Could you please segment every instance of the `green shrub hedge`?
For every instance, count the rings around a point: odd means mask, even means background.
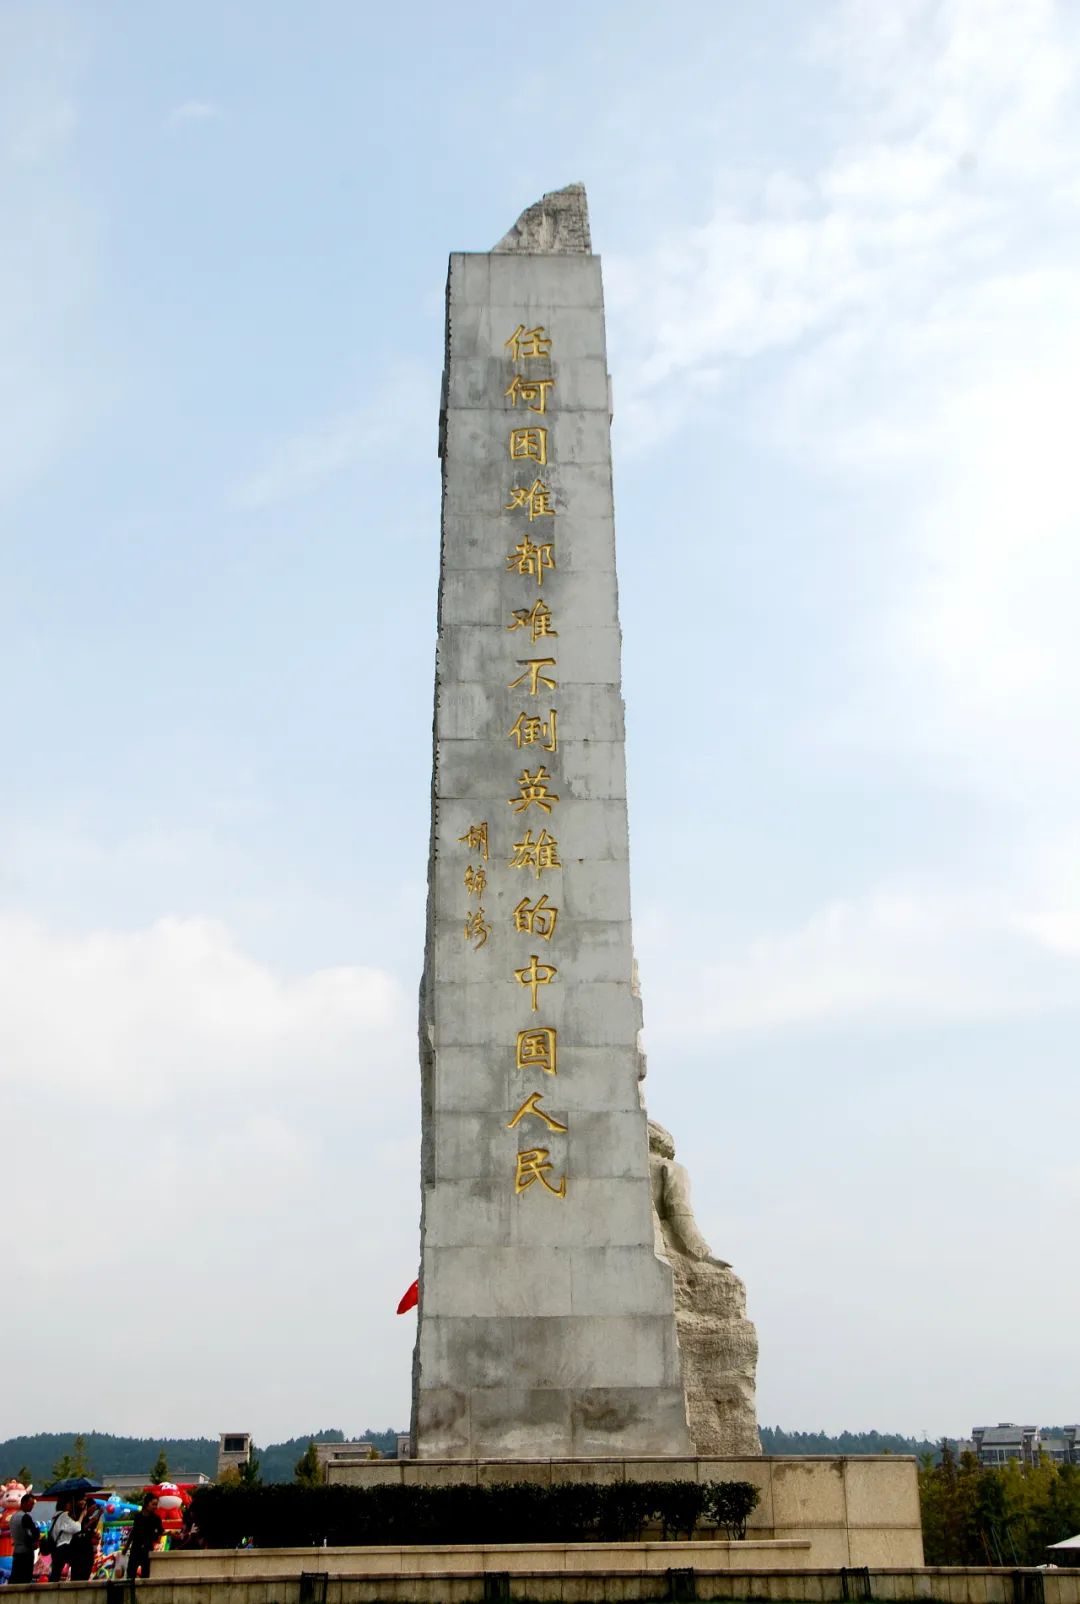
[[[665,1538],[689,1537],[698,1524],[718,1528],[731,1538],[744,1538],[747,1518],[760,1499],[757,1488],[747,1482],[620,1482],[602,1485],[509,1483],[486,1486],[308,1487],[291,1484],[259,1487],[215,1485],[194,1490],[193,1517],[209,1546],[230,1548],[250,1539],[258,1548],[297,1547],[326,1543],[335,1546],[640,1540],[645,1527],[660,1526]]]

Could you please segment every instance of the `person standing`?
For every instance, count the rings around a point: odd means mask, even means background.
[[[61,1580],[64,1569],[68,1567],[77,1551],[72,1548],[73,1540],[81,1535],[82,1529],[81,1521],[76,1517],[77,1503],[65,1495],[57,1500],[57,1512],[50,1527],[50,1535],[53,1546],[50,1576],[50,1582],[56,1583]]]
[[[158,1498],[154,1493],[146,1493],[143,1499],[141,1509],[133,1518],[128,1548],[129,1552],[126,1576],[130,1581],[140,1575],[147,1580],[150,1576],[150,1553],[163,1536],[163,1523],[157,1512]]]
[[[70,1553],[70,1580],[75,1581],[89,1581],[92,1575],[99,1536],[101,1510],[93,1498],[87,1496],[81,1514],[81,1529],[79,1535],[72,1538]]]
[[[35,1499],[33,1493],[25,1493],[21,1499],[19,1509],[10,1521],[9,1528],[12,1541],[12,1562],[10,1576],[10,1584],[32,1583],[34,1567],[41,1534],[38,1526],[32,1515]]]

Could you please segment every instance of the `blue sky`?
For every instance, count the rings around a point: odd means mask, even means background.
[[[1080,1015],[1078,525],[1073,414],[1080,343],[1077,12],[1042,0],[896,0],[896,4],[548,4],[541,17],[478,2],[453,21],[436,5],[191,3],[181,8],[14,2],[0,15],[0,702],[6,759],[0,798],[0,1096],[9,1221],[4,1325],[50,1386],[7,1404],[7,1428],[279,1434],[406,1421],[412,1324],[391,1312],[416,1267],[418,1206],[415,993],[421,964],[438,537],[437,417],[447,252],[489,248],[542,191],[584,179],[608,298],[636,931],[646,1013],[650,1111],[673,1130],[708,1238],[744,1275],[761,1342],[760,1416],[793,1428],[965,1431],[978,1419],[1075,1419],[1076,1039]]]

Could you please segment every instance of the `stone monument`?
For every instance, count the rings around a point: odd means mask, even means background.
[[[584,188],[575,184],[532,205],[491,253],[450,256],[440,446],[443,498],[427,937],[420,1007],[422,1110],[421,1262],[409,1458],[370,1461],[361,1445],[326,1445],[319,1451],[329,1485],[420,1488],[526,1481],[544,1485],[751,1479],[762,1495],[744,1543],[720,1539],[686,1545],[564,1545],[564,1596],[623,1595],[630,1578],[685,1564],[742,1573],[734,1596],[749,1597],[752,1571],[922,1564],[918,1491],[913,1458],[761,1457],[753,1403],[757,1347],[741,1281],[701,1236],[671,1136],[645,1118],[640,1005],[631,939],[626,798],[604,312],[599,259],[592,254]],[[373,1550],[404,1584],[430,1564],[462,1576],[514,1570],[523,1589],[551,1581],[552,1547]],[[354,1550],[338,1550],[337,1572],[352,1575]],[[286,1564],[307,1566],[311,1550],[296,1549]]]
[[[754,1329],[745,1321],[740,1282],[679,1224],[678,1167],[653,1165],[639,1084],[641,1008],[634,980],[610,439],[610,402],[600,261],[592,254],[584,189],[575,184],[530,207],[491,253],[450,256],[440,446],[443,498],[427,937],[421,998],[422,1200],[419,1324],[414,1359],[412,1445],[417,1459],[536,1458],[678,1455],[700,1452],[760,1452],[753,1415]],[[689,1425],[680,1341],[692,1356]],[[724,1367],[715,1388],[701,1377],[714,1358]],[[740,1422],[724,1439],[717,1422],[734,1411]]]

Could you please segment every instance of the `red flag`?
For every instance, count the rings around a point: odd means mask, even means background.
[[[397,1314],[403,1314],[418,1304],[418,1278],[412,1284],[404,1294],[397,1308]]]

